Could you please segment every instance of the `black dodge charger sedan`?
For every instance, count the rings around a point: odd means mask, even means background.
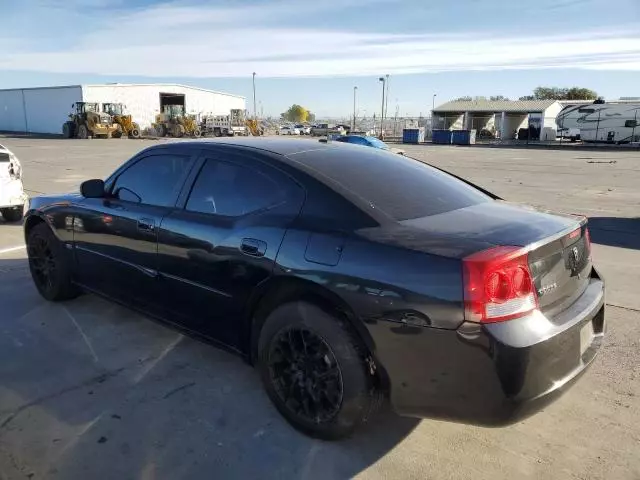
[[[78,194],[33,198],[24,225],[31,274],[39,293],[49,301],[69,300],[84,291],[97,293],[196,336],[237,352],[258,368],[269,398],[294,428],[325,440],[344,437],[369,418],[386,395],[396,413],[490,426],[507,425],[533,414],[565,391],[589,367],[602,343],[604,332],[604,283],[593,266],[587,220],[582,217],[555,215],[508,203],[475,185],[422,162],[377,149],[296,140],[234,139],[161,144],[141,151],[105,180],[85,180]]]

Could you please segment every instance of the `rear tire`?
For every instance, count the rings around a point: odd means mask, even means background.
[[[282,305],[269,314],[260,333],[258,345],[258,367],[266,392],[277,409],[293,427],[312,437],[328,440],[340,439],[349,435],[368,418],[379,403],[379,396],[374,387],[374,380],[366,360],[366,350],[344,320],[326,312],[314,304],[298,301]]]
[[[1,209],[0,212],[6,222],[19,222],[23,217],[23,208],[22,204],[21,206]]]
[[[38,292],[48,301],[59,301],[71,299],[77,297],[80,293],[79,289],[71,283],[71,269],[62,244],[55,236],[47,224],[41,222],[30,231],[27,241],[27,249],[30,271]]]

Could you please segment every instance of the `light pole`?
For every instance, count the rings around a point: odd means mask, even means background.
[[[355,132],[356,126],[356,92],[358,87],[354,85],[353,90],[353,115],[352,130],[354,130]]]
[[[432,117],[433,115],[433,111],[435,108],[435,99],[437,95],[438,94],[433,94],[432,101]]]
[[[382,94],[381,115],[381,119],[380,132],[379,137],[381,141],[383,138],[383,125],[384,117],[385,95],[385,84],[386,82],[384,77],[380,77],[379,80],[382,84]]]
[[[389,88],[389,74],[385,75],[386,88],[385,99],[384,113],[383,117],[386,117],[388,114],[388,108]]]
[[[255,80],[256,72],[253,72],[252,76],[253,90],[253,94],[254,114],[254,120],[258,121],[257,120],[257,116],[256,99]]]

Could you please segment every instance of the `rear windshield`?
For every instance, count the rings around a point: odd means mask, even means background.
[[[291,156],[291,158],[311,168],[325,178],[325,183],[332,184],[356,202],[378,211],[396,221],[400,221],[439,214],[493,200],[489,196],[469,185],[449,175],[423,163],[404,156],[375,149],[364,149],[345,145],[344,149],[340,148],[309,151]]]

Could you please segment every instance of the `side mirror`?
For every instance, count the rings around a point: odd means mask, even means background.
[[[81,195],[87,198],[103,198],[105,195],[105,184],[103,180],[99,179],[94,179],[85,181],[81,184],[80,189]]]

